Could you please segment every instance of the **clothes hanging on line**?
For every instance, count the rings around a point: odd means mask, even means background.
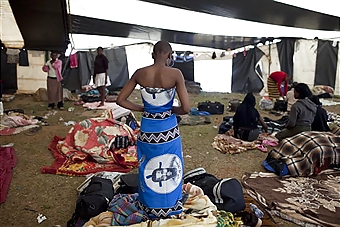
[[[19,66],[29,66],[28,51],[25,49],[21,49],[19,55]]]
[[[19,63],[19,56],[20,50],[18,49],[7,49],[6,53],[7,55],[7,63],[10,64],[14,64]]]
[[[69,56],[70,60],[70,68],[77,68],[78,66],[78,57],[77,53],[73,53],[75,54],[72,54]]]

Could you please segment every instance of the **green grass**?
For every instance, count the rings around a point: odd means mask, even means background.
[[[67,112],[68,107],[74,107],[73,102],[66,102],[64,111],[56,114],[48,119],[49,126],[45,126],[36,134],[31,136],[19,135],[0,137],[0,144],[14,143],[18,159],[18,163],[13,172],[13,178],[6,203],[0,205],[0,226],[38,227],[36,218],[39,212],[47,216],[47,220],[38,226],[45,227],[56,225],[65,226],[74,210],[77,194],[76,187],[85,179],[82,177],[71,177],[43,174],[39,173],[42,166],[49,166],[53,161],[53,157],[47,148],[52,138],[56,135],[65,137],[71,127],[64,126],[63,121],[59,121],[60,117],[67,121],[79,121],[91,117],[100,115],[102,111],[84,111],[82,107],[76,107],[74,112]],[[264,171],[261,165],[267,154],[258,151],[251,151],[234,155],[223,154],[213,149],[211,145],[218,129],[214,128],[213,124],[196,126],[180,126],[185,164],[185,171],[202,166],[210,173],[220,178],[232,177],[240,179],[244,172]],[[47,104],[40,102],[35,102],[32,96],[17,96],[15,100],[4,104],[6,109],[15,108],[24,109],[26,114],[31,115],[43,116],[46,112]],[[236,94],[202,93],[198,95],[190,95],[191,106],[196,107],[198,102],[209,100],[222,102],[227,106],[229,99],[242,99],[243,95]],[[130,99],[136,102],[141,102],[138,92],[134,92]],[[296,226],[289,223],[278,221],[286,226]],[[226,111],[224,115],[233,115]],[[136,117],[140,119],[140,114],[136,113]],[[331,107],[332,111],[336,110],[335,107]],[[263,116],[268,114],[262,111]]]

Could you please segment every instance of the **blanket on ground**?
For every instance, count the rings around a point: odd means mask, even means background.
[[[9,115],[4,114],[1,118],[0,123],[0,136],[13,135],[18,134],[22,132],[33,128],[37,128],[40,126],[38,125],[39,121],[28,116],[20,113],[9,113]]]
[[[269,155],[275,159],[280,159],[284,161],[288,167],[291,176],[309,176],[314,174],[315,167],[322,167],[325,163],[334,164],[338,164],[340,160],[340,136],[337,136],[332,133],[328,132],[303,132],[293,137],[289,138],[283,140],[278,147],[270,151],[268,155]]]
[[[235,154],[244,152],[250,150],[254,150],[259,149],[264,152],[266,152],[268,146],[274,147],[278,144],[276,138],[267,134],[260,134],[260,135],[256,141],[252,142],[248,142],[237,139],[230,135],[232,135],[234,130],[230,130],[227,134],[220,134],[218,135],[214,138],[214,142],[212,144],[213,148],[214,148],[222,153]]]
[[[157,220],[152,221],[152,220],[147,221],[131,225],[128,226],[133,227],[147,227],[152,226],[165,227],[169,226],[180,227],[190,226],[197,227],[201,227],[205,226],[210,227],[217,227],[217,217],[213,214],[217,212],[217,208],[203,192],[198,186],[187,184],[183,186],[183,190],[190,195],[184,205],[184,212],[177,218],[173,218]],[[113,212],[108,211],[101,214],[93,218],[83,226],[86,227],[107,227],[111,226],[112,217],[117,217]],[[189,210],[192,210],[191,214],[186,214],[184,213]]]
[[[69,132],[64,140],[56,136],[49,147],[55,158],[55,163],[50,167],[43,167],[41,172],[46,173],[78,175],[84,175],[100,171],[106,171],[127,172],[129,168],[138,165],[135,142],[136,142],[137,131],[133,131],[130,127],[120,122],[107,118],[90,118],[76,124]]]
[[[314,177],[301,177],[295,178],[291,177],[287,177],[280,180],[274,173],[248,173],[243,176],[242,182],[248,194],[256,200],[260,202],[268,211],[282,218],[302,226],[308,226],[312,227],[321,226],[325,226],[340,227],[340,216],[338,215],[340,212],[340,189],[339,185],[340,179],[340,171],[328,170],[323,172],[319,175]],[[270,187],[264,187],[264,185],[270,185]]]

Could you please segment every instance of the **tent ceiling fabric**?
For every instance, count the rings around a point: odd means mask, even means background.
[[[222,36],[202,34],[193,33],[162,29],[124,23],[104,20],[86,17],[75,15],[71,15],[71,20],[72,32],[75,34],[80,34],[97,35],[117,37],[141,39],[157,41],[160,40],[166,40],[172,43],[184,44],[188,45],[206,47],[226,50],[227,48],[234,49],[260,42],[262,38],[258,37],[238,37]]]
[[[25,43],[25,48],[33,50],[46,50],[65,51],[68,43],[68,25],[66,20],[67,16],[66,4],[66,0],[53,0],[48,1],[44,0],[9,0],[15,19],[20,30]]]
[[[17,25],[10,6],[8,0],[1,0],[0,3],[0,24],[1,26],[0,39],[4,45],[8,48],[22,48],[24,45],[24,41]]]
[[[340,31],[340,17],[333,16],[312,11],[296,7],[271,0],[244,0],[240,1],[234,0],[184,0],[139,0],[142,1],[157,4],[173,7],[220,16],[257,22],[294,27],[321,30]]]

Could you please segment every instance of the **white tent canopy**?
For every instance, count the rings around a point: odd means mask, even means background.
[[[98,0],[94,2],[91,0],[70,0],[70,14],[106,20],[152,27],[171,30],[216,35],[250,37],[295,37],[312,39],[315,37],[322,39],[328,39],[340,37],[340,32],[330,31],[325,31],[297,28],[267,24],[242,20],[223,17],[170,7],[134,0]],[[153,38],[160,39],[160,37],[154,37]]]
[[[22,37],[21,33],[18,27],[13,14],[9,3],[8,0],[0,0],[0,38],[2,42],[6,47],[15,48],[22,48],[24,45],[24,41]]]

